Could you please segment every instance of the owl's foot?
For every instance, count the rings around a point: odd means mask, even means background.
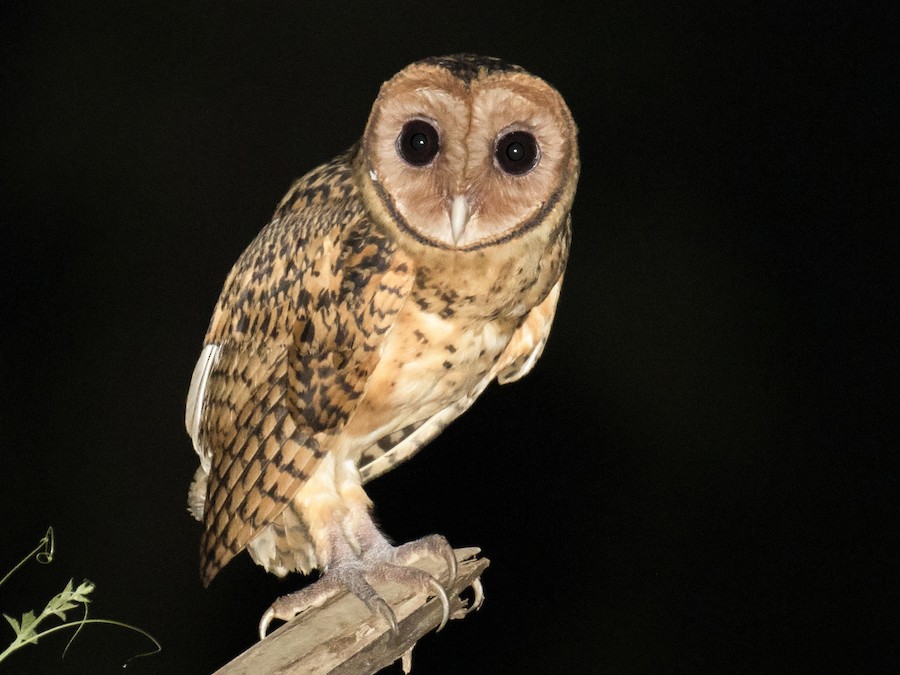
[[[397,546],[393,546],[376,530],[377,536],[368,541],[362,559],[408,568],[413,563],[423,557],[432,557],[442,559],[446,563],[448,575],[447,584],[451,583],[457,577],[457,562],[455,554],[447,539],[441,535],[431,535]]]
[[[442,619],[437,631],[441,630],[448,622],[450,609],[447,594],[439,582],[426,571],[408,565],[426,555],[440,557],[447,562],[450,582],[455,579],[457,571],[456,557],[445,538],[439,535],[433,535],[396,547],[391,545],[373,528],[377,536],[362,536],[363,552],[360,556],[348,546],[340,547],[328,570],[314,583],[296,592],[277,599],[264,614],[259,625],[260,639],[264,638],[273,619],[288,621],[304,611],[321,606],[345,590],[359,598],[372,612],[381,616],[389,623],[393,632],[398,633],[398,624],[394,612],[371,585],[390,582],[439,598],[442,606]]]

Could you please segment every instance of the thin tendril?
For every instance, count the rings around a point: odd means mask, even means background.
[[[0,587],[4,583],[20,568],[30,559],[34,557],[36,561],[42,564],[48,564],[52,561],[55,549],[54,534],[52,526],[48,528],[47,532],[40,541],[37,547],[28,554],[0,580]]]
[[[135,659],[153,655],[160,653],[162,650],[161,644],[151,635],[145,631],[139,628],[113,620],[103,619],[93,619],[85,618],[78,622],[70,622],[47,629],[41,632],[37,637],[42,638],[52,633],[78,625],[91,624],[104,624],[116,626],[127,629],[132,630],[141,634],[151,641],[157,647],[152,651],[142,653],[131,657],[121,666],[125,668]]]
[[[46,542],[45,550],[36,554],[35,558],[38,563],[43,564],[50,564],[54,558],[55,550],[55,539],[53,527],[51,525],[48,529],[42,542]]]
[[[82,619],[78,624],[77,628],[71,637],[62,653],[62,659],[64,659],[69,649],[76,638],[88,621],[88,605],[85,601],[82,605],[84,609],[84,615]]]

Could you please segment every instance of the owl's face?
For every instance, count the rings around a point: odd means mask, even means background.
[[[464,55],[431,59],[411,65],[384,84],[372,110],[363,139],[369,178],[391,219],[422,242],[442,248],[473,249],[506,240],[540,222],[561,201],[571,202],[578,171],[576,128],[566,104],[557,91],[541,79],[495,59]]]

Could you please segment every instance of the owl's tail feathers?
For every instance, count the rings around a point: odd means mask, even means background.
[[[189,490],[188,497],[188,510],[195,519],[202,522],[205,505],[208,477],[208,471],[201,464],[196,471]]]
[[[289,572],[298,571],[306,575],[318,566],[312,541],[307,527],[292,507],[288,506],[276,520],[267,526],[248,543],[247,549],[253,560],[269,572],[283,578]]]

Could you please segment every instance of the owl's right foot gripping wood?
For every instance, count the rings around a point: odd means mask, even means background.
[[[456,555],[445,538],[439,535],[432,535],[395,547],[370,523],[365,531],[358,533],[363,550],[358,554],[344,538],[343,533],[336,529],[331,538],[333,557],[328,569],[318,581],[296,592],[277,599],[264,614],[259,625],[260,639],[264,639],[273,618],[288,621],[304,611],[321,606],[345,590],[357,597],[374,613],[383,617],[396,635],[398,629],[396,617],[387,603],[372,586],[381,583],[392,582],[419,592],[439,597],[442,607],[442,619],[437,631],[441,630],[449,619],[450,605],[446,592],[437,579],[427,572],[409,565],[424,556],[441,559],[446,563],[448,586],[455,580],[457,573]],[[475,594],[474,608],[480,605],[483,596],[480,581],[472,583]]]
[[[257,675],[261,673],[281,673],[285,675],[307,675],[311,673],[333,673],[337,675],[368,675],[402,659],[404,672],[409,672],[412,648],[428,633],[437,628],[441,620],[442,608],[438,598],[427,599],[424,594],[396,584],[387,584],[377,589],[396,615],[399,633],[393,632],[389,623],[379,615],[371,612],[356,598],[344,592],[322,606],[307,610],[273,632],[217,671],[215,675]],[[456,580],[445,588],[450,604],[450,619],[460,620],[468,616],[482,601],[480,578],[489,566],[490,560],[479,556],[479,549],[470,547],[455,550],[459,570]],[[436,578],[444,578],[447,563],[441,557],[425,556],[415,563]]]

